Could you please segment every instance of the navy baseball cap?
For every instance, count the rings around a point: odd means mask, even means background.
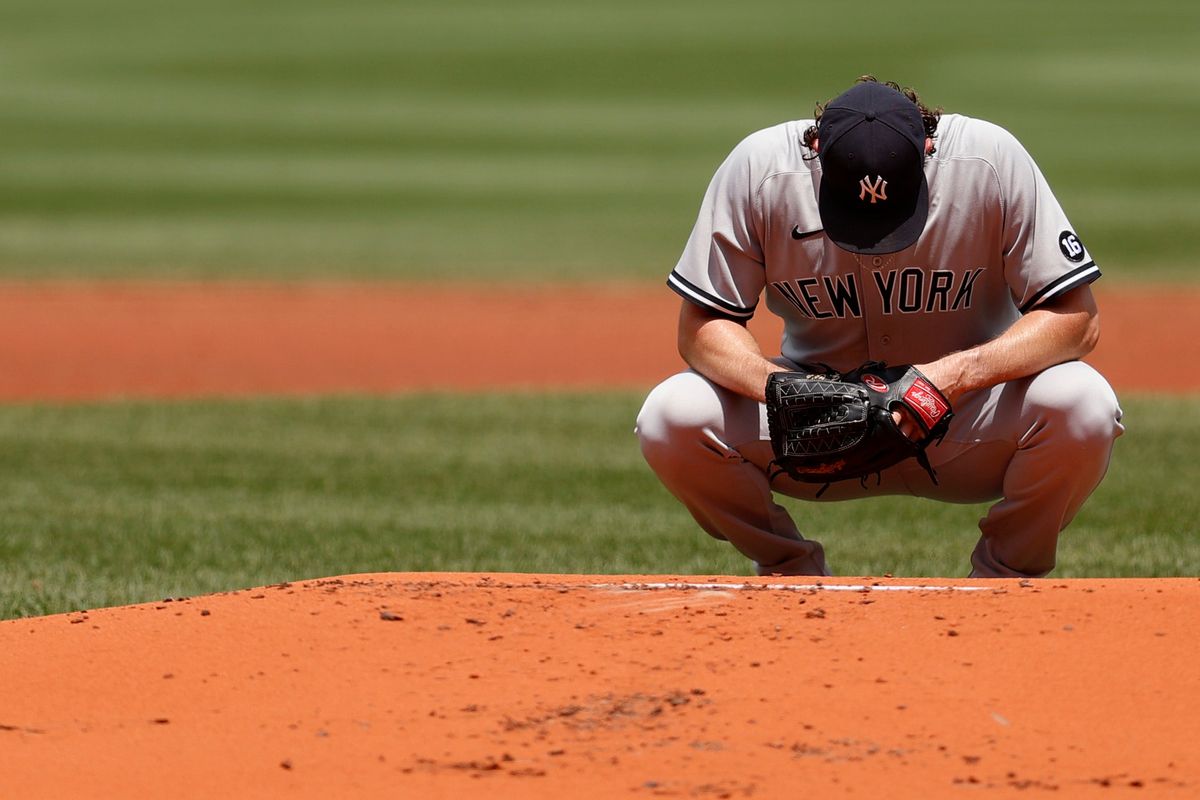
[[[823,169],[817,204],[826,235],[841,248],[859,254],[887,254],[905,249],[917,241],[928,219],[929,191],[924,173],[925,133],[919,107],[901,93],[881,83],[863,81],[832,100],[823,111],[818,126],[818,156]]]

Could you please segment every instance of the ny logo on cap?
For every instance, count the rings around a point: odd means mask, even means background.
[[[886,191],[887,183],[881,176],[877,176],[874,182],[871,182],[869,175],[860,180],[860,192],[859,199],[864,200],[869,195],[871,204],[875,204],[879,200],[887,201]]]

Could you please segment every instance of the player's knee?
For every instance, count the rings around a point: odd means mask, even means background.
[[[665,483],[672,480],[693,481],[698,471],[732,460],[742,460],[738,447],[761,439],[762,404],[718,386],[695,372],[685,372],[671,377],[654,389],[647,398],[638,416],[636,429],[644,458]]]
[[[1123,430],[1120,424],[1121,412],[1116,395],[1106,380],[1091,367],[1081,362],[1071,362],[1053,368],[1034,379],[1026,399],[1053,423],[1059,432],[1077,444],[1091,444],[1106,448]]]
[[[651,391],[638,415],[635,430],[648,460],[667,454],[696,441],[718,421],[720,406],[712,387],[705,379],[694,373],[680,373],[668,379]]]

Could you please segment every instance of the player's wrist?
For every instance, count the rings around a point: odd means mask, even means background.
[[[766,401],[766,397],[767,387],[773,374],[791,371],[787,367],[781,366],[768,360],[764,359],[759,366],[760,370],[759,376],[751,381],[755,391],[749,396],[761,403]]]
[[[952,405],[964,394],[973,388],[970,383],[971,357],[969,351],[954,353],[930,363],[914,365],[937,390],[941,392]]]

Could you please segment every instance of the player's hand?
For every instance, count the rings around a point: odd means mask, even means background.
[[[902,408],[892,412],[893,418],[900,430],[906,437],[912,441],[920,441],[924,435],[921,427],[908,410]]]

